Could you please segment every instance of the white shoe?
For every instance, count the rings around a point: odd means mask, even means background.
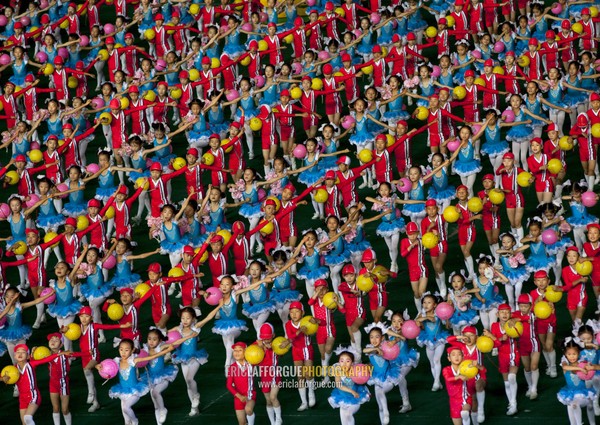
[[[492,356],[498,356],[498,350],[497,348],[493,348],[492,352]]]
[[[168,293],[169,296],[172,296],[175,292],[175,285],[171,285],[169,288]]]
[[[263,244],[257,244],[256,249],[256,253],[260,253],[262,252],[264,248]]]
[[[359,184],[358,189],[362,189],[366,188],[368,183],[366,181],[364,182],[360,185]]]
[[[506,414],[509,416],[512,416],[516,414],[517,412],[517,407],[518,406],[510,404]]]
[[[316,213],[310,218],[314,220],[315,220],[319,218],[319,214],[317,213]]]
[[[537,399],[538,396],[537,391],[533,390],[535,391],[531,391],[529,396],[530,400],[534,400]]]
[[[100,336],[98,339],[98,343],[105,343],[106,341],[106,340],[105,336]]]
[[[93,404],[89,407],[88,412],[92,413],[99,409],[100,407],[99,403],[95,400],[94,400]]]
[[[531,394],[531,390],[529,388],[526,392],[526,397],[529,398],[530,398]]]
[[[405,403],[407,404],[403,404],[399,411],[399,413],[406,413],[412,410],[412,405],[411,407],[410,403]]]
[[[597,399],[595,399],[593,404],[594,412],[595,416],[600,416],[600,406]]]
[[[382,425],[388,425],[389,423],[389,413],[387,413],[383,415],[382,421]]]
[[[180,292],[174,297],[177,298],[182,298],[182,293]]]
[[[248,156],[249,160],[255,159],[254,158],[254,154],[253,152],[249,152]]]
[[[308,405],[305,403],[301,404],[298,408],[297,411],[304,411],[308,409]]]
[[[316,404],[316,400],[314,392],[310,392],[309,390],[308,399],[309,400],[308,403],[309,407],[313,408]]]
[[[373,184],[372,183],[371,187],[373,190],[377,190],[379,188],[380,184],[378,182]]]
[[[95,397],[96,398],[94,394],[88,394],[87,400],[87,404],[91,404],[95,401]]]
[[[160,409],[159,417],[158,417],[160,424],[162,424],[166,421],[168,410],[166,409],[162,409],[161,411]]]
[[[325,218],[325,216],[323,215],[319,215],[319,219],[322,220],[326,219]]]
[[[32,326],[33,329],[39,329],[40,327],[40,323],[37,319],[34,324]]]
[[[477,417],[478,424],[479,423],[483,423],[485,420],[485,414],[482,412],[478,412]]]
[[[442,389],[442,387],[441,383],[435,382],[432,387],[431,391],[434,392],[438,391]]]
[[[196,408],[192,407],[188,415],[190,417],[192,417],[199,416],[199,412],[198,408]]]
[[[19,396],[19,391],[16,385],[13,390],[13,396],[14,398],[18,398]]]

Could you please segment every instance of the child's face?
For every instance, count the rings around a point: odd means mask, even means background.
[[[541,152],[541,145],[538,143],[533,142],[535,143],[530,143],[530,147],[533,154],[537,154]]]
[[[168,221],[172,219],[173,217],[173,211],[169,208],[165,208],[161,213],[162,218],[164,221]]]
[[[483,276],[485,272],[485,270],[489,267],[491,267],[488,264],[484,263],[480,263],[478,266],[478,271],[480,276]]]
[[[20,349],[16,351],[14,355],[16,361],[21,363],[27,361],[28,357],[29,357],[27,351],[24,349]]]
[[[67,270],[68,270],[66,265],[63,263],[59,263],[54,267],[55,274],[58,278],[66,276]]]
[[[533,225],[529,227],[529,232],[532,237],[537,237],[540,235],[541,231],[540,227],[537,225]]]
[[[577,362],[579,358],[579,350],[573,347],[569,348],[565,351],[565,356],[569,362],[569,363],[573,363],[572,364]]]
[[[190,313],[186,312],[184,312],[181,316],[181,323],[185,328],[190,327],[193,323],[195,319]]]
[[[120,294],[120,300],[123,305],[123,306],[127,306],[131,304],[133,300],[133,298],[131,294],[127,292],[123,292],[121,293]],[[150,276],[150,271],[149,274]]]
[[[448,356],[448,359],[452,365],[458,365],[462,362],[464,357],[462,351],[459,349],[453,349]]]
[[[154,349],[159,345],[160,341],[160,340],[157,335],[153,332],[153,333],[148,334],[147,340],[147,344],[149,348]]]
[[[534,284],[537,288],[541,290],[545,290],[548,286],[549,282],[549,279],[546,277],[542,278],[534,278]]]
[[[501,322],[505,322],[509,320],[510,318],[511,313],[510,310],[504,310],[504,309],[498,311],[498,317]]]
[[[467,200],[468,196],[468,191],[463,188],[460,188],[457,192],[457,197],[459,201],[463,201]]]
[[[461,276],[457,275],[456,275],[454,276],[453,277],[451,283],[453,289],[455,290],[459,290],[463,288],[464,286],[464,281]]]
[[[504,236],[502,239],[502,248],[505,249],[512,249],[513,245],[514,247],[514,242],[512,238],[508,236]]]
[[[233,356],[236,361],[240,362],[244,360],[245,349],[241,347],[235,347],[233,351]]]
[[[475,344],[476,342],[477,337],[476,334],[469,332],[465,332],[467,333],[463,333],[464,338],[465,336],[465,341],[464,341],[467,346],[471,346]]]
[[[55,351],[59,350],[62,345],[62,343],[61,339],[55,336],[49,340],[48,345],[50,349]]]
[[[292,321],[292,322],[296,323],[300,321],[303,315],[302,311],[298,309],[291,309],[289,313],[290,318]]]
[[[221,196],[220,191],[214,189],[210,191],[209,196],[209,200],[212,202],[219,202],[221,198]],[[247,170],[244,174],[244,177],[246,177]]]
[[[381,185],[378,190],[381,197],[385,197],[383,198],[389,197],[390,193],[390,189],[386,183],[385,185]]]
[[[80,176],[80,173],[78,169],[74,167],[72,167],[69,171],[69,177],[71,181],[75,181],[79,180]]]
[[[592,243],[597,243],[600,238],[600,230],[598,230],[598,228],[593,227],[588,230],[587,237],[588,241]]]
[[[567,258],[567,260],[570,265],[574,265],[579,259],[579,255],[577,252],[573,251],[569,251],[566,256]]]
[[[529,314],[529,313],[531,309],[531,304],[529,303],[519,303],[518,306],[520,313],[524,315]]]
[[[409,178],[411,181],[412,182],[417,182],[421,177],[421,173],[420,169],[415,167],[411,167],[408,174]]]
[[[385,140],[383,140],[377,139],[375,145],[376,149],[378,152],[382,152],[385,149],[387,144]]]
[[[355,273],[348,273],[343,275],[344,281],[351,285],[354,284],[356,277]]]
[[[435,308],[436,304],[434,300],[430,297],[425,297],[422,301],[422,307],[424,311],[429,312],[433,311]]]
[[[86,314],[83,314],[79,316],[80,321],[83,326],[88,326],[91,322],[92,317],[91,316]]]
[[[120,355],[122,359],[127,359],[131,356],[132,352],[132,348],[130,344],[126,343],[121,343],[119,346],[119,355]]]
[[[88,263],[89,264],[95,264],[98,260],[98,255],[95,250],[91,250],[87,252],[86,256],[86,260]]]
[[[401,329],[402,326],[404,322],[404,318],[397,314],[392,317],[392,325],[394,328],[395,329]]]
[[[260,267],[256,264],[252,264],[249,269],[249,273],[252,278],[259,278],[261,274],[262,271]]]
[[[341,355],[339,358],[338,362],[341,368],[346,369],[350,368],[350,365],[351,367],[353,363],[352,358],[347,355]]]
[[[369,334],[369,338],[370,344],[374,346],[375,347],[379,347],[382,341],[382,336],[380,332],[374,331]]]

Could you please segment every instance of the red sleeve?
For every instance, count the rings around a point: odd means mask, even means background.
[[[312,306],[316,303],[316,299],[315,299],[311,297],[308,301],[308,305],[311,306]]]
[[[404,239],[402,239],[400,245],[401,251],[401,255],[402,257],[406,257],[409,253],[408,248],[410,245],[410,243],[408,239],[406,238]]]
[[[299,201],[300,201],[311,193],[313,189],[312,186],[309,186],[308,188],[304,190],[301,194],[295,197],[292,201],[295,203]]]
[[[60,234],[58,235],[49,241],[41,244],[40,243],[40,247],[43,249],[41,250],[45,250],[49,247],[55,244],[58,244],[64,236],[64,234]]]
[[[158,290],[159,286],[160,285],[152,285],[150,290],[149,290],[140,298],[133,303],[134,307],[138,308],[138,309]]]
[[[192,259],[192,262],[196,265],[198,265],[200,260],[205,252],[207,251],[209,245],[207,240],[201,246],[198,252],[196,253]],[[233,235],[232,238],[233,240]]]
[[[236,363],[230,365],[228,371],[227,375],[226,386],[229,392],[235,397],[238,393],[234,384],[233,377],[233,376],[237,374],[237,370],[236,372],[237,367]]]
[[[109,208],[109,207],[113,205],[115,200],[115,196],[113,194],[107,201],[105,205],[102,209],[98,214],[99,216],[103,217]]]
[[[53,354],[45,358],[39,360],[35,360],[32,358],[28,361],[30,365],[34,368],[35,368],[43,364],[46,364],[51,362],[63,354]]]
[[[46,169],[46,164],[44,164],[38,167],[25,169],[29,175],[31,175],[40,172]]]
[[[165,183],[174,178],[185,173],[187,169],[187,167],[182,167],[182,168],[178,170],[168,174],[162,175],[161,178]]]
[[[109,324],[93,323],[94,327],[94,329],[103,330],[119,330],[121,325],[119,324]]]
[[[85,131],[85,132],[78,136],[75,136],[75,141],[78,142],[83,139],[89,136],[94,133],[95,129],[94,127],[90,127],[90,128]]]
[[[101,221],[98,221],[88,226],[86,229],[79,231],[76,232],[77,234],[80,238],[93,230],[101,224]]]
[[[133,204],[141,194],[142,193],[144,189],[143,186],[140,186],[134,193],[131,197],[126,200],[125,203],[129,208],[131,208]]]

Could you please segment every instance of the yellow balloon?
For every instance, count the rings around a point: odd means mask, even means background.
[[[479,197],[473,197],[468,201],[467,206],[468,210],[476,214],[477,214],[482,211],[483,207],[483,203]]]
[[[200,6],[197,4],[191,4],[189,7],[189,13],[192,15],[198,15],[198,14],[200,11]]]
[[[300,321],[300,327],[305,327],[306,329],[305,334],[308,335],[312,335],[316,333],[318,329],[318,324],[314,323],[311,322],[312,316],[304,316]]]
[[[177,87],[170,89],[170,97],[171,97],[176,100],[180,99],[183,93],[181,89]]]
[[[230,143],[231,140],[228,138],[226,138],[221,140],[221,147],[222,147]],[[232,145],[229,146],[229,147],[225,149],[226,154],[227,153],[229,153],[232,151],[234,146]]]
[[[425,248],[429,249],[433,249],[438,244],[439,240],[438,236],[431,232],[426,232],[422,237],[422,243]]]
[[[418,106],[416,110],[416,118],[422,121],[426,120],[427,119],[429,115],[429,111],[426,107],[422,106]]]
[[[387,133],[389,134],[386,134],[387,143],[387,147],[388,147],[392,146],[395,142],[395,138],[391,134]]]
[[[517,181],[518,185],[525,188],[525,187],[529,187],[531,183],[530,181],[533,177],[532,174],[526,171],[522,171],[524,172],[519,173],[517,177]]]
[[[293,41],[293,35],[291,34],[289,34],[283,38],[284,42],[288,44],[291,44]]]
[[[447,15],[446,17],[447,27],[451,28],[452,27],[455,25],[455,20],[453,16],[451,15]]]
[[[574,32],[578,34],[582,34],[583,30],[583,26],[581,23],[577,22],[573,24],[571,28],[573,32]]]
[[[575,269],[578,274],[582,276],[588,276],[592,273],[593,267],[592,261],[586,260],[585,261],[576,263],[575,265]]]
[[[61,29],[65,29],[65,30],[69,28],[69,23],[68,19],[66,19],[60,23],[59,26]]]
[[[38,149],[34,149],[30,151],[29,151],[28,155],[30,160],[34,163],[38,163],[42,161],[43,160],[43,156],[42,152]]]
[[[99,56],[101,61],[107,61],[109,57],[109,54],[107,50],[106,49],[102,49],[98,51],[98,56]]]
[[[385,283],[388,281],[389,277],[389,270],[384,267],[384,266],[380,265],[376,265],[370,273],[375,276],[380,283]]]
[[[338,7],[336,8],[335,8],[334,12],[338,15],[342,17],[345,17],[345,10],[343,8],[339,7]]]
[[[149,185],[148,181],[144,178],[142,177],[140,177],[136,179],[135,183],[135,187],[138,188],[143,184],[144,186],[144,190],[148,190],[149,189]]]
[[[150,90],[149,90],[145,92],[143,96],[145,100],[149,101],[150,102],[154,102],[154,101],[156,98],[156,94],[154,91]]]
[[[189,80],[193,82],[198,80],[200,78],[200,74],[198,70],[194,68],[192,68],[188,71],[189,75]]]
[[[69,76],[68,79],[67,84],[69,88],[73,89],[77,88],[78,84],[78,82],[77,78],[73,76]]]
[[[373,67],[372,65],[368,65],[368,66],[361,68],[360,70],[363,74],[368,75],[372,74],[373,72]]]
[[[492,189],[488,194],[489,199],[492,204],[497,205],[501,204],[504,200],[505,199],[505,195],[503,191],[499,189]]]
[[[589,7],[590,12],[590,16],[593,18],[596,18],[598,15],[599,11],[597,7],[596,6],[593,6]]]
[[[267,200],[270,200],[274,202],[275,204],[275,211],[277,212],[279,211],[281,206],[281,202],[276,196],[272,195],[268,197]]]
[[[466,95],[466,91],[464,87],[460,86],[456,86],[453,90],[453,96],[459,100],[460,100],[464,99]]]
[[[155,31],[151,28],[144,30],[144,38],[148,40],[152,40],[154,39],[156,35]]]
[[[17,172],[13,170],[6,172],[5,178],[7,178],[10,185],[16,185],[19,181],[19,176]]]
[[[203,154],[202,159],[202,163],[209,166],[214,164],[215,158],[213,154],[209,152],[207,152]]]
[[[505,73],[504,69],[500,66],[495,66],[493,69],[493,73],[499,75],[504,75]]]
[[[18,368],[12,365],[9,365],[4,367],[0,373],[0,377],[8,376],[9,378],[7,382],[7,384],[11,385],[16,384],[20,377],[20,374]]]
[[[120,99],[121,107],[122,110],[127,109],[130,105],[129,99],[125,97],[121,97]]]
[[[110,125],[112,121],[112,115],[108,112],[102,112],[99,117],[101,122],[106,125]]]
[[[246,66],[248,66],[251,62],[251,58],[250,56],[246,56],[240,61],[241,65]]]
[[[559,148],[564,151],[568,151],[572,149],[574,145],[571,137],[564,135],[566,136],[562,136],[559,140]]]
[[[489,353],[493,350],[494,344],[493,340],[489,337],[482,335],[477,338],[476,345],[480,352],[486,354],[484,353]]]
[[[43,68],[43,71],[44,75],[48,76],[52,74],[54,71],[54,67],[52,64],[48,63],[46,63]]]
[[[172,165],[174,170],[179,170],[187,165],[187,163],[185,159],[181,157],[178,157],[174,159]]]
[[[264,51],[268,50],[268,43],[264,40],[259,40],[258,43],[258,50],[260,51]]]
[[[323,297],[323,303],[328,309],[332,310],[337,308],[336,298],[336,294],[333,292],[327,292]]]
[[[460,375],[464,376],[469,379],[475,378],[479,372],[479,370],[477,366],[477,362],[473,360],[464,360],[459,366],[459,371]]]
[[[302,95],[302,89],[299,88],[299,87],[295,87],[290,90],[290,94],[293,100],[294,99],[300,99],[300,98]]]
[[[529,66],[530,62],[530,58],[528,56],[522,55],[523,56],[519,57],[518,62],[519,66],[524,67],[525,67]]]
[[[429,38],[433,38],[437,36],[437,32],[438,33],[436,28],[432,26],[429,26],[425,31],[427,37]]]
[[[202,255],[199,261],[200,264],[205,263],[208,258],[208,250],[202,254]],[[199,253],[201,247],[198,247],[194,250],[196,255],[197,253],[198,255],[198,251]]]
[[[358,289],[364,292],[369,292],[373,287],[375,283],[374,282],[372,278],[367,276],[363,274],[364,275],[359,275],[356,280],[356,282]]]
[[[273,339],[272,344],[272,348],[275,354],[281,356],[281,355],[285,355],[290,350],[291,346],[291,344],[286,344],[286,346],[282,348],[282,344],[288,340],[284,337],[280,336]]]
[[[523,333],[523,325],[520,321],[516,321],[511,326],[511,322],[506,322],[504,325],[504,330],[509,337],[514,338],[519,338]]]
[[[323,87],[323,83],[321,79],[319,78],[314,78],[312,79],[311,88],[314,90],[321,90]]]
[[[561,172],[563,168],[562,162],[558,159],[555,158],[548,161],[547,167],[548,171],[553,174],[557,174]]]
[[[443,212],[443,216],[445,220],[449,223],[455,223],[460,217],[460,213],[458,209],[454,206],[450,205],[451,206],[446,207],[444,211]]]
[[[359,153],[359,159],[362,163],[366,163],[370,162],[373,158],[373,154],[371,150],[367,149],[362,149]]]
[[[17,241],[12,245],[14,254],[19,255],[24,255],[27,251],[27,246],[25,242],[21,241]]]
[[[68,339],[72,341],[74,341],[78,340],[81,336],[81,330],[80,326],[75,323],[72,323],[67,326],[68,330],[64,333],[64,336]]]
[[[478,77],[474,80],[474,84],[475,84],[482,87],[486,87],[486,83],[484,79],[480,77]]]
[[[51,353],[50,349],[44,346],[37,346],[32,353],[32,356],[34,360],[41,360],[51,355]]]
[[[223,237],[223,244],[226,245],[230,240],[232,235],[231,232],[225,229],[223,229],[216,233],[219,235]]]
[[[117,303],[113,303],[108,307],[107,314],[110,319],[114,321],[118,321],[121,320],[124,315],[124,310],[123,306]]]
[[[179,278],[179,277],[183,277],[185,274],[185,273],[181,268],[177,267],[174,267],[170,269],[168,273],[168,277]]]
[[[211,67],[212,69],[217,68],[221,65],[220,60],[217,58],[211,58]]]
[[[140,298],[142,297],[151,289],[149,285],[145,283],[140,283],[135,287],[134,291]]]
[[[264,350],[256,344],[252,344],[245,349],[244,356],[246,360],[249,363],[254,366],[259,364],[263,361],[265,354]]]
[[[545,297],[547,301],[554,303],[558,302],[562,299],[563,293],[562,291],[558,291],[555,286],[548,286],[546,289],[544,296]]]
[[[591,133],[593,137],[598,138],[600,137],[600,123],[595,123],[597,124],[593,124],[591,128]]]
[[[321,188],[317,190],[314,196],[315,201],[319,203],[324,203],[326,202],[328,198],[328,194],[326,190],[322,188]]]
[[[86,215],[81,215],[77,217],[77,230],[80,231],[87,229],[87,228],[89,225],[89,220]]]
[[[551,316],[552,312],[552,308],[551,308],[550,304],[544,301],[538,301],[535,305],[533,311],[534,309],[534,313],[537,318],[542,320],[546,319]]]
[[[46,233],[44,237],[44,243],[48,243],[49,242],[58,236],[58,234],[54,232],[50,231]],[[59,242],[57,242],[50,247],[52,248],[58,246]]]
[[[104,215],[106,218],[110,219],[114,218],[115,214],[115,210],[113,206],[110,206],[106,211]]]
[[[263,123],[262,122],[259,118],[253,117],[255,118],[250,119],[250,123],[249,125],[252,131],[260,131],[262,128]]]
[[[260,233],[265,234],[263,235],[268,235],[272,234],[274,230],[274,226],[272,222],[267,220],[263,220],[258,224],[261,224],[267,221],[265,225],[261,227]]]

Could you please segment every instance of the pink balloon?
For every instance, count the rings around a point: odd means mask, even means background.
[[[25,202],[26,207],[29,208],[39,201],[39,196],[34,193],[29,195],[29,200]]]
[[[342,118],[341,124],[344,129],[348,129],[355,123],[355,119],[351,115],[347,115]]]
[[[111,255],[107,257],[102,264],[102,268],[109,270],[115,267],[116,265],[116,257],[112,255]]]
[[[265,78],[261,75],[257,75],[254,79],[256,83],[256,87],[260,88],[264,86],[265,84]]]
[[[302,69],[302,65],[298,62],[294,62],[292,65],[292,69],[294,74],[298,74],[302,73],[303,67]]]
[[[389,360],[394,360],[398,357],[400,350],[399,344],[395,344],[389,341],[384,341],[381,345],[380,347],[382,351],[383,357],[384,359]]]
[[[3,54],[1,55],[0,56],[0,65],[6,65],[10,63],[11,61],[11,59],[9,55],[7,54]]]
[[[353,32],[353,33],[357,38],[361,36],[362,34],[360,30],[359,29],[355,29]]]
[[[587,191],[583,193],[581,197],[583,205],[589,208],[595,206],[597,202],[596,194],[592,191]]]
[[[64,192],[70,189],[68,185],[64,183],[61,183],[55,186],[58,192]],[[64,194],[60,196],[62,198],[66,198],[68,195],[69,194]]]
[[[362,364],[355,364],[351,367],[353,368],[353,372],[351,377],[352,381],[358,385],[365,385],[368,381],[370,377],[370,367],[366,365]]]
[[[80,38],[79,44],[83,47],[87,46],[89,43],[89,37],[85,35],[81,35]]]
[[[454,307],[448,303],[446,302],[442,302],[437,305],[437,306],[435,310],[435,313],[440,320],[447,320],[451,318],[454,312]]]
[[[502,112],[502,117],[504,117],[504,121],[508,123],[510,123],[514,122],[515,118],[514,111],[513,113],[512,109],[506,109],[506,110]]]
[[[20,18],[20,23],[25,27],[29,26],[31,22],[30,18],[28,16],[24,16]]]
[[[0,217],[3,218],[7,218],[11,213],[11,211],[9,205],[5,203],[1,203],[3,204],[0,204]]]
[[[33,150],[37,150],[35,149],[39,150],[40,148],[40,144],[38,142],[34,141],[30,143],[30,149]]]
[[[481,127],[482,126],[478,124],[474,124],[471,128],[472,130],[472,134],[476,134],[480,131]]]
[[[206,290],[207,295],[205,299],[206,303],[210,305],[214,306],[218,305],[219,301],[223,298],[223,295],[221,291],[218,287],[211,287]]]
[[[482,55],[480,51],[476,50],[472,50],[474,51],[471,51],[471,56],[472,56],[477,59],[481,59]]]
[[[418,324],[413,320],[409,320],[404,322],[401,329],[402,333],[403,336],[408,339],[415,339],[419,335],[421,330]]]
[[[548,229],[543,231],[541,236],[542,238],[542,242],[547,245],[551,245],[557,242],[558,238],[555,230],[551,229]]]
[[[52,295],[43,301],[44,304],[48,305],[54,303],[56,299],[56,295],[54,294]],[[40,294],[40,298],[41,297],[45,296],[52,292],[52,289],[48,287],[44,287],[41,292]]]
[[[450,152],[454,152],[459,148],[461,143],[457,140],[452,140],[454,141],[450,141],[447,145],[447,147]]]
[[[439,77],[441,74],[441,68],[439,66],[435,65],[434,64],[431,74],[434,77]]]
[[[68,48],[62,47],[61,46],[58,50],[58,55],[62,57],[63,59],[67,60],[69,57],[69,53],[67,49]]]
[[[41,63],[45,63],[46,62],[48,58],[46,53],[44,52],[40,51],[35,55],[37,60]]]
[[[589,371],[585,372],[581,372],[581,371],[576,372],[577,375],[580,379],[585,381],[590,380],[594,377],[595,373],[594,369]],[[583,361],[585,362],[580,362],[577,367],[584,368],[587,366],[588,362]]]
[[[47,0],[40,0],[39,8],[42,9],[43,9],[47,8],[49,4]]]
[[[599,332],[595,334],[595,339],[598,345],[599,343],[600,345],[600,332]]]
[[[253,27],[251,23],[246,23],[242,25],[241,28],[244,31],[251,32],[253,29]]]
[[[263,23],[267,22],[268,18],[268,16],[265,12],[261,12],[259,16],[260,16],[260,22]]]
[[[110,34],[115,32],[115,28],[113,24],[107,23],[103,25],[104,33],[106,34]]]
[[[371,13],[370,17],[372,24],[376,25],[380,23],[381,19],[381,15],[378,13],[374,12],[372,13]]]
[[[307,151],[305,146],[301,144],[298,144],[293,150],[293,154],[296,159],[303,159],[306,155]]]
[[[105,106],[105,103],[103,99],[98,97],[92,99],[92,105],[94,108],[95,109],[99,109]]]
[[[117,364],[113,359],[105,359],[100,363],[101,367],[99,371],[99,375],[104,379],[111,379],[117,376],[119,370],[119,366]]]
[[[504,43],[503,43],[500,41],[499,41],[494,44],[494,48],[493,48],[496,53],[500,53],[504,51],[505,47]]]
[[[316,4],[316,0],[307,0],[306,2],[308,6],[312,7],[313,6]]]
[[[7,316],[5,316],[1,318],[0,321],[0,327],[4,326],[4,324],[5,324],[7,320]]]
[[[182,336],[180,332],[176,330],[172,330],[174,331],[169,331],[167,334],[167,341],[165,341],[169,344],[171,344],[178,340],[182,338]]]
[[[324,50],[323,50],[318,53],[318,59],[321,60],[327,60],[330,56],[328,51]]]
[[[99,171],[99,165],[94,163],[92,163],[87,165],[86,170],[89,174],[93,174]]]
[[[163,71],[166,69],[167,65],[166,61],[165,61],[162,59],[158,59],[156,63],[155,68],[158,71]]]
[[[397,184],[397,188],[400,192],[405,193],[409,192],[412,188],[412,184],[410,180],[406,177],[400,179],[399,183]]]
[[[557,2],[552,5],[552,7],[551,11],[556,15],[562,12],[562,6],[561,4]]]
[[[6,16],[4,15],[0,15],[0,26],[6,26],[8,22],[8,20]]]
[[[141,349],[137,357],[141,358],[148,357],[149,355],[149,354],[146,350],[142,349]],[[150,361],[140,361],[136,363],[136,367],[141,368],[143,368],[147,366],[149,362]]]
[[[228,101],[232,101],[239,98],[240,96],[239,92],[236,90],[230,90],[226,95],[226,97]]]
[[[266,193],[264,189],[260,188],[259,190],[258,188],[258,196],[259,202],[262,202],[266,197]]]

